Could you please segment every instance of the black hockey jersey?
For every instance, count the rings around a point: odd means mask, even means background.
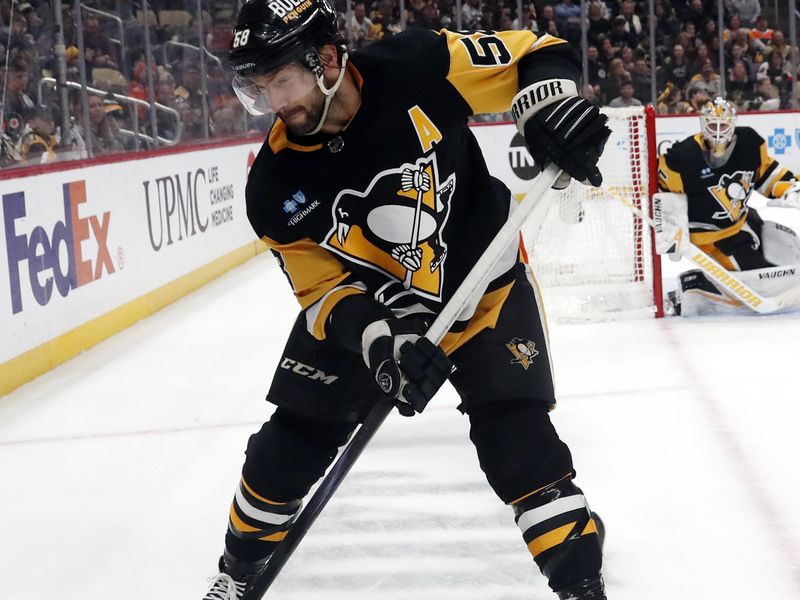
[[[735,131],[736,143],[728,160],[723,166],[715,168],[707,163],[704,152],[705,144],[700,133],[674,144],[665,154],[659,157],[659,188],[663,191],[687,194],[688,200],[688,214],[691,240],[696,246],[709,247],[722,240],[736,235],[745,225],[749,210],[747,203],[752,191],[756,190],[767,197],[780,197],[796,178],[788,169],[784,168],[768,154],[766,141],[750,127],[737,127]]]
[[[518,63],[525,58],[525,74],[538,73],[534,80],[567,75],[576,80],[580,72],[565,41],[546,35],[539,38],[529,31],[484,32],[468,34],[412,30],[353,53],[347,66],[361,89],[361,105],[347,128],[336,136],[317,135],[293,138],[281,121],[277,119],[250,172],[246,194],[248,216],[253,227],[277,257],[306,316],[309,331],[318,339],[326,338],[326,320],[338,302],[353,294],[369,294],[399,315],[419,312],[438,313],[506,220],[514,204],[507,189],[490,175],[476,140],[466,125],[470,114],[507,111],[519,88]],[[469,325],[473,329],[491,325],[512,285],[500,278],[489,288]],[[512,247],[495,274],[509,270],[519,259],[519,247]],[[459,342],[452,335],[442,345],[451,351]]]

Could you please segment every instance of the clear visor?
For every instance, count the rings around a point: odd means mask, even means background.
[[[723,152],[732,140],[734,133],[734,126],[730,119],[723,117],[716,117],[708,118],[704,117],[702,120],[702,129],[703,136],[708,145],[710,150],[715,153]]]
[[[295,61],[263,74],[246,77],[239,75],[235,76],[232,83],[233,88],[238,98],[248,112],[253,115],[267,115],[278,112],[283,108],[300,100],[312,91],[317,85],[317,78],[310,70],[299,62]]]

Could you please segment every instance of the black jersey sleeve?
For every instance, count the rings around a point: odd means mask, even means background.
[[[346,299],[358,296],[359,300],[346,303],[346,310],[337,311],[335,334],[332,339],[341,345],[355,351],[360,350],[360,333],[369,322],[392,315],[389,310],[365,293],[367,286],[356,278],[335,255],[307,237],[296,237],[290,228],[283,226],[280,213],[282,193],[288,189],[283,178],[276,176],[276,158],[266,141],[251,169],[246,189],[247,214],[254,231],[276,258],[290,285],[297,300],[305,314],[308,332],[318,339],[329,339],[328,330],[333,318],[334,310]]]
[[[681,149],[685,144],[685,140],[675,144],[659,156],[658,167],[658,186],[660,191],[676,193],[685,193],[685,187],[683,179],[681,161]]]
[[[742,144],[748,148],[752,148],[752,152],[759,155],[759,164],[756,170],[754,187],[757,191],[765,196],[772,198],[780,197],[797,179],[796,175],[788,169],[782,166],[779,162],[769,155],[767,142],[753,129],[749,127],[738,127],[736,132],[737,138],[737,145]]]

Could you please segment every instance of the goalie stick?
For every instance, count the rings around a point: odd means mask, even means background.
[[[733,272],[729,271],[716,260],[694,244],[689,239],[685,243],[688,251],[680,254],[697,265],[709,279],[713,280],[727,295],[759,314],[770,314],[788,308],[800,302],[800,286],[796,286],[774,296],[768,296],[762,295],[745,282]],[[613,190],[604,187],[605,191],[613,196],[651,227],[655,229],[655,223],[652,218],[626,198]],[[777,266],[776,271],[787,267]]]
[[[545,168],[535,180],[528,192],[497,233],[492,241],[447,303],[425,335],[434,344],[439,344],[444,336],[476,294],[484,292],[493,269],[509,245],[518,238],[521,226],[530,217],[534,231],[538,230],[554,198],[551,188],[561,174],[561,169],[552,164]],[[394,399],[383,395],[369,413],[360,427],[324,478],[304,509],[300,514],[241,600],[261,600],[301,541],[340,485],[362,452],[394,407]]]

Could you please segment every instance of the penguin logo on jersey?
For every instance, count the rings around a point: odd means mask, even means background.
[[[729,219],[734,222],[738,221],[746,209],[746,203],[752,190],[753,171],[737,171],[732,174],[726,174],[722,176],[717,184],[706,188],[724,209],[713,214],[713,219]]]
[[[339,192],[333,204],[333,226],[327,235],[324,246],[350,260],[379,271],[390,278],[389,283],[399,283],[399,293],[411,291],[428,298],[440,301],[443,283],[443,265],[448,249],[442,238],[442,232],[450,211],[450,203],[455,187],[455,174],[450,174],[444,181],[440,178],[435,153],[416,162],[379,172],[364,192],[349,189]]]
[[[526,371],[531,364],[533,360],[540,353],[535,347],[534,342],[515,337],[510,342],[506,343],[506,347],[511,351],[515,358],[510,361],[511,364],[520,364]]]

